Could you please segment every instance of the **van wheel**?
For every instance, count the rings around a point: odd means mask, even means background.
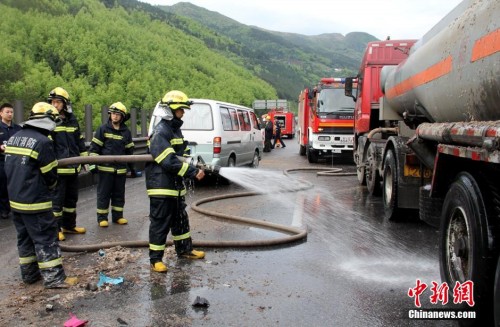
[[[234,157],[232,156],[231,156],[228,161],[228,167],[235,167],[236,165],[236,161]]]
[[[259,155],[258,151],[255,151],[254,154],[253,159],[250,165],[251,168],[258,168],[259,164]]]

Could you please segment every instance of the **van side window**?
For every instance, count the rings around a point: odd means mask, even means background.
[[[214,130],[212,112],[211,108],[209,104],[197,103],[192,105],[190,110],[186,110],[182,120],[183,120],[182,130]]]
[[[260,125],[254,112],[250,112],[250,115],[252,123],[254,129],[259,130],[261,129]]]
[[[220,107],[220,111],[222,123],[224,131],[237,131],[239,130],[237,118],[235,109],[229,108]]]
[[[238,117],[240,125],[242,131],[250,131],[251,129],[250,121],[249,116],[247,111],[238,110]]]

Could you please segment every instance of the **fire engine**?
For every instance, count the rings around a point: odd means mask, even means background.
[[[299,96],[298,117],[298,141],[300,145],[299,151],[300,155],[306,155],[310,163],[316,163],[320,159],[345,154],[352,155],[353,147],[354,110],[355,102],[351,99],[345,97],[344,92],[345,78],[322,78],[318,84],[314,87],[304,89]]]
[[[268,114],[270,116],[270,120],[274,122],[276,120],[280,124],[281,130],[281,136],[289,138],[289,139],[294,138],[295,134],[295,129],[296,125],[294,112],[286,111],[282,108],[278,109],[272,109],[266,114],[262,116],[263,121]]]

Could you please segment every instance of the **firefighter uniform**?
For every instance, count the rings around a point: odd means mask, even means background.
[[[78,192],[79,186],[78,175],[81,169],[81,164],[74,164],[64,167],[57,168],[58,178],[58,183],[53,201],[53,213],[58,221],[58,225],[62,232],[59,233],[59,240],[65,240],[63,232],[74,233],[85,233],[84,227],[76,227],[76,207],[78,199]],[[64,103],[64,109],[59,111],[61,122],[51,134],[50,138],[53,140],[57,160],[68,158],[88,155],[85,146],[83,137],[80,132],[79,123],[69,107],[69,94],[63,89],[58,87],[50,92],[48,99],[50,104],[55,100],[62,100]]]
[[[145,170],[146,174],[146,186],[150,202],[149,256],[153,271],[162,272],[167,270],[166,266],[161,262],[164,253],[167,236],[171,228],[176,252],[178,256],[199,259],[204,257],[204,252],[193,250],[189,224],[185,201],[186,188],[184,182],[184,178],[194,179],[198,172],[198,169],[181,160],[176,156],[183,156],[188,145],[184,140],[181,130],[182,120],[173,115],[173,118],[169,120],[163,119],[155,126],[149,142],[148,151],[155,161],[147,163]],[[167,104],[166,110],[189,109],[189,102],[186,95],[178,90],[167,93],[162,101]],[[169,97],[175,97],[177,93],[181,95],[181,102],[168,102]]]
[[[57,236],[57,223],[52,214],[52,193],[57,184],[56,159],[52,142],[48,137],[50,122],[55,126],[54,122],[45,116],[50,116],[58,110],[46,103],[37,103],[32,110],[32,116],[25,124],[22,130],[11,137],[8,141],[6,151],[5,169],[8,177],[8,189],[11,209],[14,216],[14,222],[17,232],[17,243],[20,260],[20,269],[23,282],[32,284],[42,277],[44,281],[44,286],[49,288],[56,287],[65,281],[66,276],[63,267]]]
[[[127,220],[123,218],[123,212],[125,201],[125,188],[127,169],[127,163],[103,163],[96,166],[99,175],[99,180],[97,192],[97,221],[101,227],[107,227],[110,199],[111,201],[112,217],[112,221],[119,224],[126,224]],[[97,130],[92,140],[89,152],[90,155],[132,155],[134,150],[134,145],[130,131],[124,123],[127,114],[125,106],[120,103],[116,103],[110,106],[110,112],[116,112],[122,114],[122,119],[118,129],[114,129],[111,119],[106,123],[100,126]],[[133,168],[131,168],[132,176],[134,173]]]

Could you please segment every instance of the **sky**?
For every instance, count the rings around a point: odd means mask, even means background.
[[[366,32],[381,40],[389,36],[393,39],[419,39],[449,12],[463,0],[314,0],[190,0],[185,1],[209,10],[218,12],[243,24],[256,26],[273,31],[297,33],[307,35],[317,35],[325,33],[339,33],[345,35],[350,32]],[[139,0],[155,5],[172,5],[182,1],[174,0]]]

